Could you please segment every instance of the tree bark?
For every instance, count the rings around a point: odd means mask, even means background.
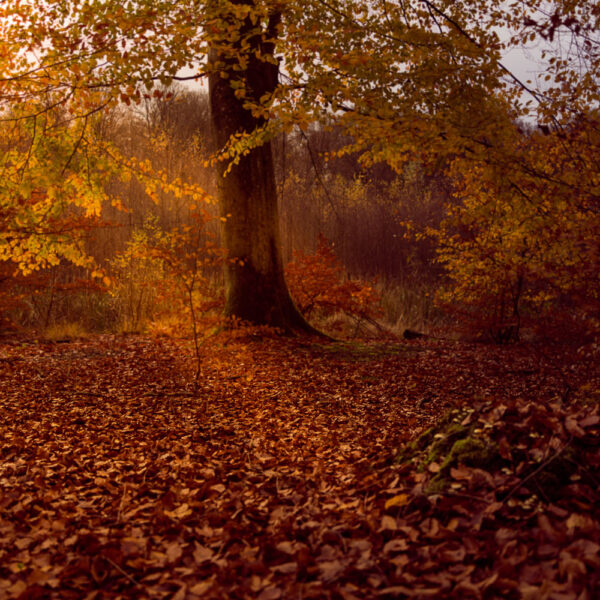
[[[292,300],[284,278],[279,227],[278,203],[271,143],[268,141],[252,149],[227,171],[228,161],[218,162],[218,196],[223,224],[223,237],[229,260],[225,268],[226,290],[226,316],[235,317],[254,324],[278,327],[287,332],[314,331],[301,315]],[[223,148],[235,133],[250,133],[265,124],[264,117],[254,115],[244,105],[244,100],[237,98],[231,80],[243,83],[247,98],[257,101],[266,93],[273,92],[277,86],[278,66],[261,58],[265,56],[273,57],[274,47],[268,37],[274,35],[279,16],[273,15],[263,36],[254,33],[256,27],[247,20],[239,23],[241,37],[249,41],[251,50],[246,55],[248,62],[243,71],[239,71],[239,60],[213,49],[209,58],[212,68],[209,77],[209,89],[212,125],[218,147]]]

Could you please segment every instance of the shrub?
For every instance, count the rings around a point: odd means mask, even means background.
[[[354,320],[357,326],[363,321],[371,321],[382,316],[381,297],[375,288],[375,283],[349,279],[345,274],[342,265],[324,236],[319,235],[317,247],[314,253],[308,254],[298,251],[294,252],[293,259],[286,267],[286,276],[291,293],[299,309],[308,319],[328,317],[336,313],[343,313]]]

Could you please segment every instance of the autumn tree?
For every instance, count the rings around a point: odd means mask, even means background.
[[[227,300],[226,314],[254,323],[280,327],[286,330],[312,330],[293,303],[285,282],[279,232],[278,202],[271,142],[268,132],[268,113],[262,104],[274,94],[278,86],[278,62],[275,56],[275,42],[281,20],[279,7],[257,7],[252,0],[232,4],[216,27],[220,35],[213,40],[209,63],[209,91],[213,123],[218,146],[224,148],[231,146],[234,152],[233,163],[222,160],[218,162],[219,194],[225,245],[232,260],[226,267]],[[243,144],[257,134],[261,139],[251,142],[250,148],[236,151],[235,144]]]
[[[558,132],[519,134],[514,139],[513,153],[502,162],[472,164],[467,158],[457,158],[452,165],[455,199],[439,229],[429,229],[438,242],[438,258],[446,267],[450,283],[438,295],[444,303],[463,313],[472,324],[498,342],[517,341],[522,326],[537,321],[560,321],[570,335],[598,331],[600,311],[600,259],[597,163],[600,137],[596,117],[589,115]]]

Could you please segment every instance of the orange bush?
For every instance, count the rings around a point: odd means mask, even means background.
[[[295,251],[291,262],[287,265],[286,276],[289,288],[300,311],[308,318],[317,314],[324,316],[339,312],[358,319],[373,319],[382,316],[381,297],[374,287],[374,282],[351,280],[345,277],[343,266],[323,235],[319,235],[316,251],[311,254]]]

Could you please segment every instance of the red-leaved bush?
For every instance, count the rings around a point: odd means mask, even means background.
[[[357,280],[351,280],[346,277],[343,266],[324,236],[320,234],[315,252],[310,255],[300,251],[294,251],[293,260],[286,266],[286,278],[293,297],[299,309],[306,317],[325,316],[340,312],[356,319],[374,319],[382,315],[381,296],[375,288],[374,283]]]

